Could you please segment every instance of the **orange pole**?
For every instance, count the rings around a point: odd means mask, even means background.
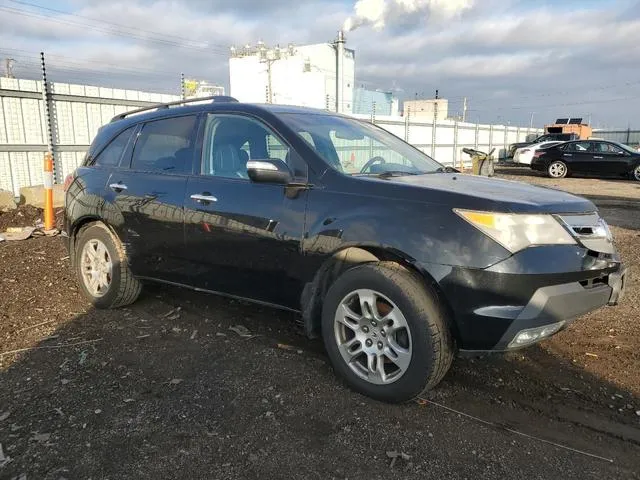
[[[46,153],[44,160],[44,181],[45,195],[44,218],[45,230],[51,230],[55,227],[55,223],[53,205],[53,158],[51,153]]]

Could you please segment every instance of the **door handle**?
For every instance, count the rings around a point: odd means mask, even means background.
[[[125,184],[121,183],[113,183],[109,185],[110,188],[116,192],[120,192],[124,190],[127,190],[128,188]]]
[[[573,155],[571,154],[563,154],[563,156],[567,157],[571,157]]]
[[[603,157],[601,156],[595,156],[592,158],[597,159],[603,159]]]
[[[202,194],[194,194],[190,196],[191,199],[199,203],[205,203],[217,202],[217,198],[216,197],[211,195],[207,192],[206,192]]]

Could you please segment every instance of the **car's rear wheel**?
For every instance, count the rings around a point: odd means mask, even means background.
[[[119,240],[109,229],[106,225],[96,222],[83,227],[77,234],[75,245],[75,268],[79,283],[84,294],[96,308],[115,308],[133,303],[139,296],[141,289],[141,284],[132,274],[129,268],[124,250]]]
[[[564,162],[560,161],[553,161],[548,167],[547,172],[550,178],[563,178],[567,176],[568,170],[567,166]]]
[[[631,174],[632,179],[637,180],[635,181],[640,181],[640,164],[636,165],[632,172],[632,176]]]
[[[397,264],[389,262],[365,264],[352,268],[340,276],[328,291],[323,307],[322,329],[325,346],[335,371],[352,389],[378,400],[390,402],[401,402],[410,400],[439,383],[450,367],[454,352],[453,341],[446,321],[445,310],[432,290],[426,286],[420,277]]]

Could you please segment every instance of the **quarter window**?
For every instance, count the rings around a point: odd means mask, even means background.
[[[136,127],[134,126],[125,130],[115,137],[102,151],[96,158],[93,165],[108,166],[118,166],[123,155],[131,138],[132,134]]]
[[[191,166],[194,150],[194,141],[197,116],[184,116],[152,121],[144,125],[136,143],[132,163],[132,169],[147,171],[157,171],[169,173],[185,173],[191,170]]]

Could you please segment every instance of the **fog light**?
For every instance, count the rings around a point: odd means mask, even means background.
[[[507,348],[516,348],[532,344],[537,342],[556,333],[565,325],[565,321],[560,322],[520,331],[510,343]]]

